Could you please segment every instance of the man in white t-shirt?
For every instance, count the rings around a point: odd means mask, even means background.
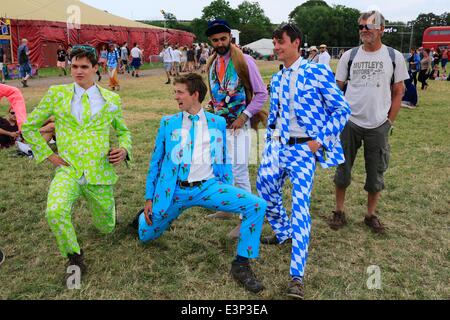
[[[142,50],[140,49],[138,44],[136,43],[135,43],[133,48],[130,53],[132,60],[131,66],[133,70],[132,72],[132,76],[135,77],[139,77],[139,70],[142,64],[142,60],[143,54]]]
[[[168,79],[166,83],[166,84],[170,84],[171,82],[171,73],[173,66],[174,57],[173,56],[173,49],[168,44],[164,44],[164,49],[161,51],[160,56],[163,60],[164,68],[166,72],[167,78]]]
[[[178,46],[175,46],[175,48],[173,51],[173,74],[177,76],[179,75],[181,60],[182,53],[181,52],[178,48]]]
[[[359,32],[363,45],[359,47],[348,71],[348,65],[352,54],[352,50],[345,52],[339,62],[336,74],[336,79],[340,88],[344,90],[345,84],[348,80],[345,96],[350,105],[352,112],[350,119],[341,135],[346,162],[338,167],[334,181],[336,188],[336,209],[330,222],[330,227],[335,230],[344,226],[346,222],[344,207],[346,188],[351,184],[351,171],[359,148],[364,144],[364,153],[366,173],[366,181],[364,189],[368,192],[368,206],[364,221],[375,233],[384,233],[385,229],[383,225],[375,214],[376,206],[381,193],[384,188],[384,173],[388,167],[390,148],[388,139],[393,124],[401,107],[401,101],[405,90],[404,81],[409,78],[405,61],[401,53],[382,44],[381,39],[384,31],[385,21],[383,15],[376,11],[371,11],[362,14],[359,19]]]
[[[318,63],[323,64],[330,66],[330,63],[331,57],[327,50],[327,46],[325,44],[321,44],[319,48],[320,52],[318,59]]]

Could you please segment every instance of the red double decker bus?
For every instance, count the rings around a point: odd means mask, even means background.
[[[433,48],[435,49],[439,48],[441,49],[446,48],[450,48],[450,26],[437,26],[433,27],[430,27],[425,30],[423,34],[423,41],[422,46],[429,49]]]

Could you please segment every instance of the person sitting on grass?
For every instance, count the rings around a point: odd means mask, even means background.
[[[16,113],[11,106],[8,110],[8,114],[6,118],[0,117],[0,149],[12,147],[13,145],[17,145],[21,155],[26,155],[32,157],[32,153],[31,149],[28,144],[26,144],[19,130]],[[54,122],[51,118],[47,120],[39,131],[47,143],[51,141],[54,137]]]
[[[7,111],[9,112],[8,116],[4,118],[0,116],[0,149],[8,148],[15,145],[16,140],[20,137],[20,133],[18,129],[15,112],[11,108]]]
[[[0,84],[0,99],[4,97],[7,99],[10,105],[8,111],[8,115],[4,118],[0,118],[0,148],[7,148],[16,144],[20,150],[27,155],[31,155],[30,152],[31,150],[29,146],[25,144],[20,132],[23,123],[26,121],[27,115],[24,97],[18,88],[6,85]],[[47,120],[39,131],[46,141],[49,142],[54,136],[54,120],[51,118]]]
[[[417,106],[418,100],[417,89],[413,82],[414,81],[414,77],[412,73],[410,72],[409,71],[410,77],[410,79],[406,79],[404,82],[406,90],[404,96],[403,95],[401,106],[406,108],[413,109]]]

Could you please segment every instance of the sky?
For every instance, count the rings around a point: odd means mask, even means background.
[[[95,7],[123,17],[135,20],[163,20],[161,10],[172,13],[176,16],[178,20],[190,20],[201,17],[203,8],[211,2],[210,0],[166,0],[162,1],[158,0],[145,1],[139,0],[81,0],[85,3]],[[406,22],[414,19],[421,13],[429,13],[440,14],[450,11],[450,7],[449,0],[380,0],[376,1],[366,0],[325,0],[330,5],[342,5],[364,11],[375,9],[379,10],[383,14],[387,20],[394,21],[401,21]],[[248,0],[251,2],[258,2],[270,19],[272,23],[280,23],[287,20],[290,12],[297,6],[307,1],[283,0]],[[236,8],[244,0],[228,0],[232,8]]]

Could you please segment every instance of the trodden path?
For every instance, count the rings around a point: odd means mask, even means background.
[[[47,88],[53,85],[67,84],[73,82],[72,78],[70,76],[38,78],[40,77],[29,79],[27,84],[32,88]],[[140,71],[140,77],[146,77],[166,75],[164,69],[159,68],[155,69],[144,70]],[[21,89],[25,90],[28,88],[22,88],[22,85],[19,80],[11,80],[6,82],[7,85],[13,86]],[[108,87],[109,78],[108,74],[102,74],[102,79],[100,83],[104,87]],[[119,74],[119,80],[132,79],[131,74]]]

